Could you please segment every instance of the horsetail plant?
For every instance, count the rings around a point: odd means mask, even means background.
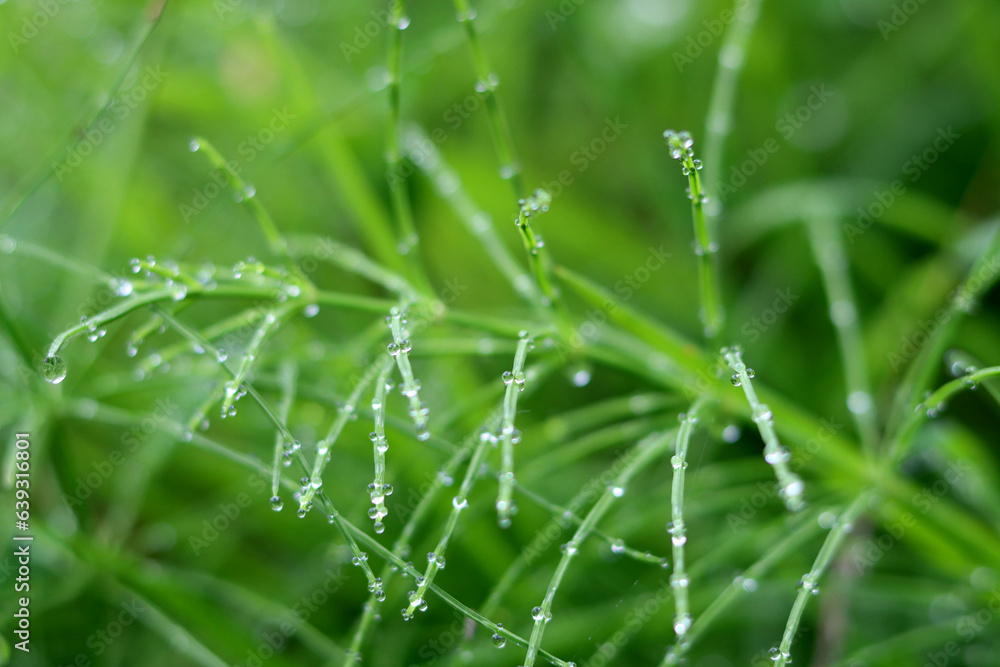
[[[687,542],[686,526],[683,515],[685,474],[687,466],[686,456],[691,435],[699,420],[699,414],[708,399],[704,396],[694,402],[687,413],[681,415],[681,425],[676,438],[675,453],[671,460],[673,473],[671,495],[671,521],[667,528],[671,538],[673,561],[673,571],[670,580],[675,602],[674,630],[679,644],[685,641],[686,635],[692,624],[688,601],[688,586],[689,578],[685,568],[685,546]]]
[[[385,498],[392,493],[392,486],[385,483],[385,454],[388,450],[388,443],[385,432],[386,394],[393,386],[389,378],[392,367],[390,363],[383,363],[375,383],[375,391],[371,406],[374,417],[374,429],[369,436],[373,447],[375,472],[373,483],[369,484],[368,490],[373,507],[369,509],[368,515],[374,522],[374,531],[378,534],[384,533],[385,528],[383,521],[388,512],[385,506]]]
[[[503,529],[511,526],[511,517],[517,511],[513,499],[513,489],[515,481],[514,464],[514,446],[520,442],[521,434],[515,427],[518,397],[519,393],[524,390],[526,376],[524,365],[527,353],[535,345],[527,331],[520,332],[512,369],[501,374],[505,388],[501,428],[498,435],[502,461],[500,473],[498,477],[499,489],[496,504],[498,523]]]
[[[475,85],[476,92],[485,96],[485,105],[494,146],[500,162],[499,174],[501,178],[510,182],[515,197],[518,201],[525,197],[521,165],[517,157],[506,116],[499,102],[496,91],[499,84],[499,77],[491,68],[479,38],[475,23],[476,13],[469,5],[468,0],[454,0],[458,21],[465,27],[476,75],[478,79]]]
[[[515,259],[513,254],[501,240],[493,224],[491,217],[476,204],[463,188],[460,175],[446,160],[436,145],[422,128],[412,124],[403,137],[403,151],[426,175],[438,196],[449,206],[469,233],[479,242],[481,248],[508,282],[517,295],[529,303],[541,305],[542,295],[530,276]]]
[[[488,429],[483,429],[480,433],[464,477],[457,494],[452,499],[452,507],[443,532],[434,550],[427,554],[428,565],[422,577],[417,579],[417,588],[408,592],[408,606],[402,610],[402,615],[405,620],[411,620],[416,610],[427,610],[426,598],[428,591],[438,571],[444,569],[446,564],[445,555],[448,544],[457,526],[461,514],[468,506],[468,497],[480,472],[482,462],[487,449],[487,445],[493,442],[494,438]]]
[[[391,28],[387,59],[388,82],[387,86],[389,111],[387,118],[386,145],[387,176],[393,210],[400,228],[400,239],[398,249],[401,254],[407,255],[419,241],[408,196],[406,190],[406,180],[400,148],[400,87],[402,75],[402,53],[403,31],[409,26],[410,20],[406,15],[404,0],[394,0],[391,4],[390,22]]]
[[[683,175],[687,176],[689,185],[687,193],[691,203],[695,237],[694,250],[698,260],[699,287],[701,300],[701,309],[700,313],[706,338],[712,341],[719,335],[724,323],[724,311],[721,299],[718,269],[715,256],[718,251],[718,244],[714,239],[706,220],[704,208],[707,198],[702,187],[699,172],[703,166],[701,160],[694,158],[693,139],[687,131],[666,130],[663,135],[667,143],[671,157],[681,163]]]
[[[770,648],[770,657],[777,667],[782,667],[792,663],[791,652],[792,645],[798,631],[798,627],[801,617],[809,598],[819,594],[819,581],[843,542],[853,527],[853,523],[868,504],[871,493],[866,491],[858,495],[851,504],[836,520],[821,548],[810,570],[797,583],[798,590],[779,646]]]
[[[764,457],[766,462],[774,468],[779,488],[779,494],[788,510],[795,512],[804,508],[805,502],[803,497],[804,485],[801,479],[789,469],[788,464],[791,458],[790,452],[780,444],[773,423],[773,415],[769,407],[759,401],[750,380],[755,374],[753,369],[746,366],[741,357],[742,351],[738,345],[722,349],[722,354],[734,373],[731,377],[731,381],[734,386],[741,387],[750,406],[752,419],[756,424],[765,444]]]
[[[402,380],[400,390],[409,403],[409,413],[414,423],[416,438],[421,441],[427,440],[430,436],[428,425],[429,407],[419,399],[420,382],[415,377],[409,359],[409,353],[413,347],[409,337],[409,333],[405,327],[406,321],[404,310],[398,307],[393,307],[385,320],[390,329],[393,340],[387,347],[389,355],[394,358],[399,369]]]
[[[300,497],[300,509],[310,507],[314,496],[319,487],[314,486],[318,480],[322,480],[325,468],[330,459],[330,451],[335,444],[347,422],[357,418],[357,408],[361,395],[377,376],[381,379],[386,370],[391,368],[391,358],[387,355],[383,355],[372,364],[357,383],[349,396],[339,408],[337,414],[325,436],[316,445],[316,457],[309,478],[314,482],[304,489]],[[372,408],[376,416],[376,431],[379,424],[379,415],[373,398]],[[384,411],[381,415],[383,426],[383,436],[384,440]],[[376,397],[378,393],[378,385],[376,385]]]
[[[569,542],[563,544],[561,548],[562,554],[551,579],[541,604],[531,609],[531,616],[534,622],[524,662],[523,667],[533,667],[539,651],[546,626],[551,621],[553,600],[573,557],[578,554],[579,549],[617,499],[625,495],[628,484],[636,474],[661,455],[670,445],[675,434],[671,432],[665,433],[654,433],[641,440],[634,448],[627,463],[590,509]],[[685,580],[682,585],[688,585]]]

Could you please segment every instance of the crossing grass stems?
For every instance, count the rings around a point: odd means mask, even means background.
[[[325,289],[311,282],[296,262],[296,244],[287,241],[257,195],[237,174],[230,174],[232,187],[256,221],[271,255],[266,263],[249,257],[229,271],[148,258],[132,260],[133,278],[113,279],[97,269],[84,269],[96,282],[112,285],[120,300],[55,337],[41,365],[41,375],[51,384],[61,384],[70,371],[60,353],[72,338],[82,335],[98,341],[115,322],[145,311],[150,319],[137,326],[127,348],[133,356],[149,333],[165,325],[182,339],[151,354],[139,365],[145,374],[184,354],[210,355],[220,374],[186,423],[170,427],[181,441],[216,452],[241,465],[258,465],[206,437],[214,405],[222,419],[236,418],[239,401],[248,395],[274,428],[270,506],[282,510],[282,491],[293,491],[301,518],[318,502],[351,551],[353,564],[363,571],[370,595],[344,654],[344,667],[357,663],[375,624],[390,581],[398,571],[414,579],[401,614],[408,621],[434,597],[486,629],[497,647],[512,643],[525,647],[524,667],[532,667],[540,657],[561,667],[575,664],[543,650],[542,641],[554,614],[557,591],[593,535],[640,561],[666,565],[662,559],[637,552],[599,530],[599,524],[614,506],[628,502],[627,488],[640,473],[673,449],[670,508],[662,507],[672,550],[673,641],[664,636],[665,664],[677,664],[740,589],[725,590],[697,622],[691,606],[685,515],[685,473],[692,432],[724,409],[741,411],[714,401],[724,395],[725,378],[742,389],[750,417],[764,442],[764,460],[773,467],[780,496],[791,513],[806,509],[806,484],[790,467],[792,452],[778,441],[777,416],[760,400],[739,346],[717,349],[714,342],[726,332],[717,241],[703,209],[714,183],[702,184],[690,133],[666,131],[668,154],[680,162],[689,185],[706,356],[720,355],[732,372],[691,403],[677,430],[653,432],[638,440],[632,455],[581,517],[516,482],[514,454],[521,437],[515,425],[519,397],[528,377],[524,363],[536,341],[517,324],[447,308],[441,322],[510,338],[516,349],[511,370],[503,372],[503,394],[496,414],[459,446],[431,432],[432,415],[410,360],[415,345],[406,326],[409,309],[432,307],[428,277],[419,262],[417,226],[403,182],[391,186],[391,204],[398,221],[399,251],[409,256],[405,277],[352,249],[340,248],[332,261],[382,287],[401,300],[371,298]],[[501,449],[495,507],[501,528],[509,528],[515,520],[515,492],[546,511],[561,512],[575,528],[560,555],[539,604],[530,610],[531,630],[527,639],[475,610],[434,584],[463,516],[470,514],[471,493],[482,477],[491,448]],[[444,526],[422,572],[405,559],[445,485],[439,478],[410,515],[390,550],[337,510],[323,483],[334,446],[354,447],[340,438],[371,392],[374,481],[368,486],[374,534],[383,534],[391,505],[389,442],[386,433],[393,372],[398,372],[412,427],[412,442],[399,441],[399,447],[434,445],[451,453],[441,472],[448,479],[465,466],[463,478],[448,507]],[[500,166],[499,176],[510,184],[530,270],[526,271],[499,243],[487,220],[463,192],[441,191],[495,265],[532,307],[525,317],[540,340],[536,354],[546,356],[572,332],[570,312],[553,281],[554,274],[566,277],[533,227],[533,216],[548,209],[552,199],[542,190],[527,197],[512,134],[498,96],[499,81],[490,66],[467,0],[455,0],[455,7],[467,37],[480,92],[485,95],[491,137]],[[338,407],[323,438],[302,445],[290,432],[299,376],[297,364],[286,358],[279,363],[277,408],[256,387],[255,377],[267,366],[268,342],[301,317],[310,317],[320,305],[383,316],[388,330],[385,346]],[[809,571],[801,577],[784,632],[771,652],[775,665],[788,664],[808,600],[819,593],[819,583],[876,488],[868,487],[844,504]],[[402,33],[409,25],[402,0],[393,5],[388,57],[389,99],[387,169],[397,173],[411,146],[401,129]],[[890,461],[897,459],[929,412],[956,394],[1000,375],[1000,368],[970,369],[964,376],[938,389],[890,434]],[[637,317],[619,323],[621,344],[583,349],[598,363],[632,355],[651,340],[679,340],[676,333]],[[188,303],[227,300],[248,304],[241,313],[198,329],[180,320]],[[850,390],[867,393],[857,333],[853,328],[841,344]],[[733,71],[728,71],[711,105],[716,127],[726,127],[732,114]],[[841,268],[828,263],[825,275],[832,299],[854,304]],[[528,564],[520,558],[497,587],[484,609],[493,614],[514,577]],[[858,430],[868,452],[875,452],[874,412],[859,411]],[[241,350],[226,350],[215,344],[228,333],[248,325],[254,331]],[[192,143],[215,167],[226,169],[224,157],[201,136]],[[778,547],[747,570],[763,574],[787,547]],[[47,257],[29,244],[14,244],[14,252]],[[379,577],[371,567],[368,550],[385,562]],[[725,132],[715,132],[711,153],[718,158]],[[435,159],[426,166],[431,179],[447,166]],[[293,463],[301,470],[300,485],[287,479]],[[66,267],[70,260],[47,256],[52,265]],[[892,473],[887,468],[879,482],[886,485]]]

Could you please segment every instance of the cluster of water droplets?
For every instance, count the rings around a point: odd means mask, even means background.
[[[419,399],[420,382],[414,375],[409,359],[409,354],[412,349],[412,343],[409,338],[409,332],[406,328],[407,320],[405,313],[398,307],[393,307],[384,320],[392,333],[393,341],[387,345],[387,353],[394,358],[402,376],[402,382],[400,388],[401,394],[408,399],[409,407],[409,415],[413,421],[417,440],[426,441],[431,437],[428,426],[429,418],[429,408],[427,404]]]
[[[771,660],[776,663],[781,662],[785,664],[792,664],[792,659],[790,653],[777,647],[773,647],[769,649],[769,656]]]
[[[247,395],[247,387],[245,383],[238,383],[234,380],[229,380],[224,385],[223,394],[224,398],[219,416],[224,419],[235,416],[237,412],[236,403]]]
[[[496,623],[497,631],[493,633],[491,640],[493,644],[496,648],[501,649],[505,647],[506,643],[506,638],[498,632],[504,628],[502,623]]]
[[[692,185],[696,182],[694,177],[696,172],[704,168],[701,160],[694,158],[693,144],[694,140],[690,133],[686,131],[677,132],[673,130],[665,130],[663,135],[668,147],[671,157],[681,163],[682,173],[689,178]],[[686,196],[693,201],[697,197],[698,203],[705,204],[708,200],[700,186],[694,192],[689,185]],[[711,248],[702,251],[715,252]]]
[[[405,621],[411,620],[414,616],[416,611],[426,612],[428,608],[428,604],[422,593],[417,590],[412,590],[408,592],[408,606],[402,609],[402,616]],[[424,577],[418,575],[415,580],[419,587],[423,583]]]
[[[551,612],[544,609],[540,606],[534,606],[531,611],[531,616],[534,621],[548,623],[552,618]]]
[[[542,189],[537,189],[528,197],[517,200],[520,210],[520,216],[514,220],[514,224],[519,228],[524,236],[529,252],[533,256],[537,256],[545,245],[544,239],[530,228],[530,219],[535,216],[547,212],[551,203],[552,197],[548,192]]]
[[[385,499],[392,494],[394,489],[391,484],[384,483],[380,484],[374,482],[368,485],[368,493],[373,507],[369,508],[368,513],[368,517],[373,520],[374,524],[373,528],[376,533],[380,534],[384,532],[385,526],[382,520],[388,515],[388,511],[385,505]]]

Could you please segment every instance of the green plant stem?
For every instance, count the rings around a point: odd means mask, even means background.
[[[962,320],[971,312],[976,301],[1000,279],[1000,272],[992,268],[1000,253],[1000,231],[996,231],[987,250],[974,262],[962,284],[952,293],[944,315],[939,317],[943,322],[922,347],[917,357],[907,370],[902,382],[898,386],[892,411],[883,441],[889,444],[888,459],[898,458],[908,449],[910,435],[902,434],[901,430],[911,418],[913,411],[921,400],[921,394],[930,387],[939,362]]]
[[[370,497],[373,507],[369,511],[369,518],[373,519],[375,532],[381,534],[384,530],[384,524],[382,520],[389,514],[385,504],[385,498],[392,489],[386,485],[385,453],[388,447],[385,431],[386,399],[387,390],[390,386],[389,376],[393,366],[389,363],[383,363],[380,368],[378,376],[375,381],[375,392],[372,401],[372,409],[374,416],[374,429],[370,436],[372,442],[374,461],[374,482],[368,487]]]
[[[384,371],[391,367],[391,360],[388,355],[383,355],[368,367],[348,397],[340,407],[336,416],[323,439],[317,443],[316,457],[309,476],[312,481],[322,480],[325,468],[330,458],[330,451],[335,444],[347,422],[356,418],[357,408],[361,395],[371,383],[376,376],[381,377]],[[300,509],[311,506],[317,489],[311,483],[308,488],[304,489],[300,499]]]
[[[285,362],[279,369],[280,399],[277,409],[277,415],[282,421],[287,422],[295,397],[295,384],[297,380],[298,369],[296,365]],[[280,488],[282,461],[285,444],[285,440],[281,432],[276,432],[273,449],[271,499],[272,509],[280,500],[279,492]]]
[[[671,508],[671,524],[668,530],[671,537],[673,561],[673,571],[670,582],[675,602],[674,630],[678,644],[683,643],[692,623],[692,618],[690,613],[688,592],[690,579],[685,569],[685,545],[687,541],[686,527],[683,514],[686,461],[688,447],[691,435],[699,419],[699,414],[708,399],[706,395],[695,401],[683,418],[676,438],[675,453],[671,460],[672,471]]]
[[[516,153],[507,119],[499,102],[496,90],[499,83],[497,75],[492,71],[479,38],[475,24],[475,12],[470,8],[467,0],[453,0],[460,24],[464,26],[473,58],[473,62],[478,80],[476,86],[477,91],[483,95],[494,146],[500,161],[500,176],[510,182],[516,201],[525,198],[521,166]]]
[[[778,563],[801,548],[820,530],[817,520],[818,512],[814,511],[803,514],[798,526],[788,534],[770,543],[770,547],[765,554],[738,577],[716,598],[694,622],[684,642],[671,647],[664,656],[661,667],[666,667],[680,661],[687,652],[712,625],[716,618],[750,590],[743,585],[749,581],[755,581],[769,572]]]
[[[515,510],[513,491],[515,479],[514,466],[514,445],[520,441],[521,436],[514,426],[517,412],[518,395],[524,388],[526,377],[524,370],[524,363],[528,350],[533,346],[533,342],[527,332],[522,332],[519,338],[515,354],[512,371],[503,373],[502,379],[506,387],[503,402],[501,427],[498,435],[502,458],[501,469],[498,479],[498,494],[496,504],[497,516],[500,527],[507,528],[511,525],[511,518]]]
[[[410,552],[410,543],[418,527],[430,509],[444,485],[444,479],[452,477],[457,471],[462,462],[467,459],[478,438],[470,437],[463,447],[456,449],[437,475],[433,479],[428,490],[423,494],[407,520],[393,546],[392,553],[398,560],[403,558]],[[376,619],[377,602],[384,598],[384,594],[372,593],[364,607],[342,667],[355,667],[364,639]],[[380,574],[380,579],[384,582],[383,587],[387,589],[398,568],[388,561]],[[491,424],[484,429],[488,432],[493,429]]]
[[[1000,365],[976,370],[967,373],[962,377],[951,380],[928,395],[914,410],[900,428],[896,438],[891,442],[883,466],[883,475],[894,469],[906,451],[906,447],[912,440],[917,431],[917,427],[927,418],[935,418],[942,412],[950,398],[963,390],[973,389],[981,382],[1000,376]]]
[[[257,198],[254,187],[246,183],[239,174],[230,165],[220,152],[204,137],[198,136],[193,141],[191,145],[193,150],[203,152],[212,164],[214,168],[225,173],[229,184],[237,199],[248,207],[264,235],[272,252],[280,256],[290,259],[286,242],[278,231],[276,225],[268,212]]]
[[[877,427],[877,415],[867,373],[866,351],[858,318],[859,314],[851,285],[846,255],[844,251],[842,238],[834,221],[820,219],[807,222],[807,231],[826,294],[831,319],[839,346],[844,375],[845,387],[848,393],[847,406],[861,439],[862,445],[868,455],[874,456],[878,436]]]
[[[468,498],[479,474],[482,460],[492,439],[489,431],[483,430],[474,450],[458,493],[452,500],[452,507],[443,532],[433,552],[428,553],[428,564],[421,581],[416,590],[410,592],[407,606],[402,612],[404,619],[408,620],[412,618],[416,610],[426,609],[425,596],[438,571],[445,567],[445,554],[449,541],[457,526],[461,514],[468,506]]]
[[[405,0],[394,0],[391,4],[390,30],[387,60],[388,83],[387,87],[388,99],[388,110],[386,140],[386,154],[389,186],[393,210],[400,228],[399,252],[404,255],[410,253],[419,242],[406,189],[406,178],[402,166],[402,159],[400,149],[400,89],[402,74],[403,33],[409,21],[405,14]]]
[[[738,1],[735,20],[726,33],[718,54],[718,64],[711,91],[705,127],[705,154],[706,162],[704,182],[710,198],[708,206],[708,222],[711,232],[715,230],[715,220],[721,211],[721,203],[718,190],[726,140],[731,130],[736,88],[743,70],[748,41],[755,28],[760,12],[762,0],[749,0],[741,7]]]
[[[409,339],[409,333],[404,327],[405,323],[404,310],[394,306],[386,319],[392,335],[393,341],[388,348],[390,355],[394,357],[402,378],[401,393],[408,399],[410,415],[414,423],[416,438],[421,441],[427,440],[430,435],[428,428],[428,408],[420,399],[419,395],[420,383],[415,377],[409,359],[409,353],[412,345]]]
[[[507,629],[500,627],[495,623],[445,591],[435,584],[431,584],[428,590],[461,614],[494,633],[503,633],[509,640],[526,647],[529,641]],[[361,543],[408,575],[415,578],[421,576],[420,572],[411,564],[392,552],[369,535],[349,522],[344,523],[352,532],[355,539]],[[571,663],[563,660],[540,648],[536,653],[558,667],[573,667]]]
[[[529,275],[515,259],[498,234],[490,216],[479,208],[462,187],[460,176],[446,161],[431,138],[419,126],[411,125],[403,137],[404,151],[426,175],[440,198],[446,202],[469,233],[477,240],[487,256],[509,283],[516,294],[529,303],[541,308],[541,294]]]
[[[406,301],[418,301],[419,297],[417,290],[400,274],[375,262],[365,254],[357,249],[329,238],[309,235],[288,238],[289,252],[296,258],[312,257],[364,278],[398,295]]]
[[[790,453],[780,444],[774,427],[771,409],[760,402],[751,382],[752,370],[747,368],[741,357],[741,350],[736,346],[723,349],[723,354],[730,367],[735,372],[733,383],[741,386],[751,409],[752,419],[756,423],[765,445],[764,460],[774,468],[779,488],[779,494],[789,511],[800,511],[805,505],[803,497],[804,485],[802,481],[789,467]]]
[[[533,667],[540,648],[545,629],[552,616],[551,612],[553,600],[572,559],[577,553],[583,542],[615,501],[623,495],[628,484],[637,473],[666,450],[673,441],[673,432],[662,434],[654,434],[643,440],[636,446],[634,455],[618,475],[613,483],[603,492],[577,529],[572,539],[563,546],[562,556],[551,579],[541,605],[533,610],[532,614],[535,622],[531,633],[523,667]]]
[[[706,337],[710,342],[715,340],[724,326],[725,316],[721,298],[718,265],[714,258],[718,250],[718,245],[706,221],[704,206],[707,199],[701,183],[699,172],[702,167],[701,161],[694,158],[693,141],[689,133],[667,130],[664,134],[671,156],[682,164],[682,170],[688,180],[688,196],[691,201],[692,217],[694,228],[694,248],[698,263],[698,276],[701,307],[700,315]]]
[[[787,622],[780,645],[776,650],[772,649],[772,658],[775,662],[776,667],[782,667],[791,662],[791,649],[801,618],[809,597],[819,593],[818,583],[832,559],[836,554],[858,515],[865,509],[870,496],[870,492],[862,492],[838,518],[822,546],[810,570],[799,582],[799,589]]]
[[[241,396],[244,386],[268,336],[282,325],[292,310],[292,306],[286,306],[266,313],[260,325],[255,332],[245,351],[240,363],[233,378],[224,385],[224,395],[221,410],[222,419],[235,414],[235,403]]]

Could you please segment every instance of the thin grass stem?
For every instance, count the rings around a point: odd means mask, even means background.
[[[378,375],[375,381],[375,391],[371,405],[374,418],[374,429],[368,438],[372,441],[374,460],[374,482],[367,487],[373,507],[369,509],[368,515],[374,522],[374,530],[376,534],[381,534],[386,529],[382,520],[389,514],[385,504],[385,497],[392,494],[392,486],[385,483],[385,455],[388,450],[388,442],[385,432],[386,398],[387,393],[392,387],[389,377],[392,370],[391,359],[386,358],[387,363],[381,363]]]
[[[479,38],[475,23],[476,12],[470,8],[467,0],[454,0],[458,21],[464,26],[473,58],[473,63],[478,80],[475,86],[477,92],[483,95],[494,146],[500,162],[499,171],[501,178],[510,182],[515,199],[519,200],[525,197],[521,166],[516,153],[509,126],[496,92],[499,82],[499,77],[490,66]]]
[[[859,315],[851,284],[842,238],[837,229],[829,220],[814,220],[806,225],[815,260],[820,272],[828,303],[830,320],[833,324],[840,351],[846,389],[848,394],[846,404],[860,436],[863,447],[869,455],[874,455],[878,436],[876,407],[873,400],[867,370],[866,352],[859,321]]]
[[[513,490],[515,481],[514,464],[514,446],[521,441],[521,433],[514,427],[517,410],[518,395],[524,390],[526,375],[524,365],[527,353],[533,346],[533,341],[527,332],[523,331],[519,336],[512,369],[502,374],[502,381],[506,387],[503,402],[501,427],[498,436],[502,458],[501,469],[498,479],[499,488],[496,504],[498,523],[502,529],[511,526],[511,517],[516,511],[513,499]]]
[[[447,163],[435,144],[419,126],[411,125],[405,133],[403,139],[403,150],[417,166],[425,173],[439,197],[446,202],[466,229],[480,244],[487,256],[510,284],[516,294],[526,301],[540,307],[542,295],[528,273],[517,262],[497,233],[490,216],[479,208],[463,188],[459,174]]]
[[[688,179],[688,196],[691,202],[695,241],[694,248],[698,263],[699,288],[701,304],[700,315],[706,338],[710,341],[714,341],[721,331],[724,324],[725,316],[721,298],[719,273],[717,263],[714,258],[718,250],[718,243],[714,240],[714,236],[706,222],[704,207],[707,198],[702,187],[699,172],[702,168],[702,162],[694,158],[693,139],[687,131],[677,132],[666,129],[664,136],[672,158],[679,161],[682,166],[682,172]]]
[[[534,667],[546,626],[551,621],[553,600],[572,559],[576,555],[583,542],[617,499],[623,496],[628,484],[636,474],[669,447],[673,440],[674,432],[668,432],[664,434],[654,434],[641,441],[635,448],[632,457],[591,508],[570,541],[563,545],[561,558],[551,579],[541,605],[532,609],[534,623],[525,658],[524,667]]]
[[[683,415],[675,446],[675,453],[671,460],[672,471],[671,506],[671,522],[667,529],[671,537],[673,561],[673,572],[670,579],[670,583],[675,602],[674,630],[678,644],[683,643],[692,623],[688,592],[690,580],[685,568],[685,547],[688,538],[683,514],[684,498],[685,472],[688,464],[686,458],[691,435],[699,420],[699,413],[709,399],[707,395],[695,400],[687,413]]]
[[[734,385],[741,386],[751,409],[751,414],[765,444],[764,457],[766,462],[774,468],[778,485],[778,493],[789,511],[799,511],[805,506],[803,481],[788,467],[791,456],[789,451],[780,444],[774,426],[772,410],[767,405],[760,402],[751,382],[755,372],[744,364],[741,355],[741,349],[737,346],[722,349],[722,354],[734,373],[731,379]]]
[[[480,472],[481,463],[489,445],[494,441],[490,431],[483,429],[480,434],[479,441],[474,450],[458,493],[452,498],[452,507],[443,532],[434,550],[427,555],[428,565],[416,589],[409,592],[407,607],[402,610],[404,620],[411,620],[418,609],[423,611],[427,608],[426,597],[428,589],[433,582],[437,572],[445,567],[445,555],[449,541],[457,526],[461,514],[468,506],[468,498]]]
[[[409,413],[414,425],[416,438],[421,441],[425,441],[431,436],[428,427],[429,411],[428,406],[419,398],[420,382],[415,377],[410,363],[409,356],[412,346],[407,329],[404,309],[394,306],[386,318],[386,322],[392,334],[393,342],[389,343],[387,349],[390,356],[395,359],[402,379],[400,390],[409,403]]]
[[[791,648],[804,610],[809,598],[819,594],[819,581],[852,527],[855,520],[867,505],[871,493],[863,491],[838,518],[822,546],[810,570],[798,581],[798,591],[779,646],[771,649],[771,657],[777,667],[782,667],[791,662]]]
[[[718,64],[711,91],[705,127],[705,152],[706,164],[704,180],[705,188],[710,197],[707,207],[709,229],[714,231],[715,220],[721,212],[721,202],[719,189],[721,168],[723,162],[725,142],[731,131],[736,89],[746,60],[747,44],[759,17],[762,0],[749,0],[744,3],[736,2],[735,21],[726,32],[718,54]]]

